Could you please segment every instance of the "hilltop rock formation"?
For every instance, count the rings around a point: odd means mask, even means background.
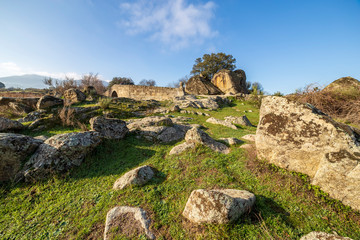
[[[269,96],[263,99],[260,111],[260,119],[256,134],[256,145],[258,157],[268,160],[268,161],[288,170],[300,172],[309,175],[312,180],[312,184],[320,186],[322,190],[328,193],[332,197],[339,200],[355,209],[360,210],[360,131],[344,124],[338,123],[328,116],[309,104],[303,104],[280,97]]]
[[[78,89],[72,88],[70,88],[64,92],[64,95],[65,103],[68,104],[76,103],[84,101],[86,99],[86,95]]]
[[[126,187],[131,185],[135,185],[140,186],[144,185],[150,180],[154,177],[155,173],[153,168],[149,166],[145,165],[132,170],[126,173],[121,177],[117,179],[113,186],[113,189],[118,190],[124,189]]]
[[[1,117],[0,118],[0,132],[12,131],[16,131],[21,130],[25,128],[20,122],[13,120]]]
[[[91,130],[99,132],[102,136],[108,139],[121,139],[125,137],[125,136],[128,132],[129,131],[126,125],[126,122],[119,119],[111,118],[107,118],[100,116],[96,117],[94,117],[90,119]]]
[[[218,71],[213,77],[211,81],[213,85],[217,87],[222,92],[226,94],[230,94],[247,93],[246,82],[246,76],[244,71],[242,70],[231,71],[226,69],[225,69]]]
[[[199,95],[215,95],[222,94],[222,92],[215,86],[210,82],[198,75],[190,78],[187,82],[185,88],[186,93],[190,94]]]
[[[119,206],[113,208],[107,213],[105,227],[104,236],[104,240],[118,239],[119,235],[122,235],[127,237],[136,239],[141,235],[145,235],[149,239],[155,239],[155,235],[149,230],[151,221],[147,216],[147,213],[143,209],[136,207],[123,206]]]
[[[25,180],[30,182],[45,178],[51,173],[63,172],[75,166],[79,166],[82,162],[85,156],[97,146],[101,141],[101,137],[99,133],[91,131],[86,132],[58,134],[48,139],[42,144],[39,147],[35,153],[25,165],[24,172]]]
[[[255,195],[247,191],[243,190],[227,189],[209,190],[199,189],[192,192],[187,202],[184,210],[182,215],[188,219],[192,222],[197,223],[208,223],[223,224],[233,222],[237,220],[243,214],[251,211],[251,209],[255,202]]]
[[[9,180],[13,179],[23,164],[27,159],[38,147],[43,142],[40,140],[38,140],[31,137],[19,134],[7,133],[0,133],[0,182]]]
[[[57,106],[61,106],[65,103],[64,102],[62,99],[54,97],[55,96],[46,95],[42,97],[38,100],[36,107],[37,105],[37,109],[46,109]]]
[[[344,77],[334,81],[323,89],[322,91],[332,92],[351,93],[351,92],[354,94],[360,94],[360,81],[351,77]]]

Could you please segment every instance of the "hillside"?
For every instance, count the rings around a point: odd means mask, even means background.
[[[44,76],[33,74],[25,74],[27,75],[16,76],[0,77],[0,82],[4,83],[7,89],[8,88],[12,87],[17,88],[23,88],[21,89],[30,88],[36,88],[40,89],[47,88],[49,87],[43,83],[43,79],[44,80],[46,76]],[[104,81],[102,81],[105,87],[108,85],[108,82]],[[57,81],[62,81],[58,79],[54,79],[54,81],[59,80]],[[81,80],[76,80],[79,81]]]
[[[116,206],[126,206],[141,207],[147,211],[152,221],[150,229],[158,239],[297,239],[312,231],[336,232],[340,235],[360,239],[359,225],[360,214],[332,199],[317,187],[310,185],[310,180],[306,175],[287,171],[276,166],[257,159],[253,148],[248,151],[240,147],[252,142],[248,140],[230,146],[231,152],[227,155],[213,151],[208,147],[200,145],[179,155],[169,155],[170,151],[178,142],[164,143],[146,140],[132,131],[123,140],[105,140],[89,155],[85,158],[81,166],[73,168],[69,173],[54,175],[48,179],[34,183],[7,184],[0,187],[0,235],[2,239],[103,239],[106,215],[109,210]],[[191,192],[195,189],[218,189],[220,188],[243,189],[256,194],[256,203],[252,211],[248,212],[237,221],[227,224],[210,224],[196,225],[185,219],[181,214]],[[220,138],[235,137],[240,139],[246,135],[255,133],[257,126],[243,126],[237,125],[235,129],[207,122],[208,114],[218,119],[230,116],[246,115],[253,125],[258,125],[259,117],[259,109],[256,103],[232,98],[232,102],[212,111],[206,109],[186,108],[181,112],[173,112],[164,115],[175,121],[178,117],[188,124],[200,124],[205,132],[218,141],[223,142]],[[112,100],[109,105],[99,104],[107,114],[117,118],[128,120],[128,124],[138,118],[133,113],[140,110],[151,115],[155,103],[151,101],[132,101],[124,99]],[[114,190],[112,186],[116,180],[130,170],[147,164],[158,170],[152,180],[144,186],[133,186],[120,190]],[[45,129],[25,130],[21,133],[32,136],[53,136],[61,133],[80,132],[81,128],[58,125]],[[74,106],[91,109],[95,106],[94,102],[86,102]],[[169,108],[169,102],[160,102],[161,106]],[[128,239],[123,236],[118,236],[119,239]],[[146,239],[142,236],[134,239]],[[98,114],[102,109],[95,109]],[[32,122],[26,122],[27,127]]]

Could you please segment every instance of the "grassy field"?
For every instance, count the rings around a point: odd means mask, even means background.
[[[154,144],[130,135],[123,140],[103,142],[92,154],[85,159],[82,165],[65,176],[56,176],[46,181],[34,184],[2,185],[0,192],[0,239],[102,239],[106,214],[112,207],[123,205],[141,207],[149,213],[152,220],[151,229],[158,239],[298,239],[303,235],[313,231],[323,231],[353,238],[360,239],[360,214],[330,198],[316,187],[310,185],[307,176],[283,170],[256,159],[254,151],[247,152],[237,146],[231,147],[231,153],[227,155],[216,153],[202,146],[178,156],[168,156],[170,150],[175,144]],[[216,225],[209,224],[201,225],[194,225],[185,220],[181,215],[191,191],[201,188],[207,189],[220,188],[244,189],[254,193],[257,199],[253,211],[232,224]],[[155,178],[143,187],[134,187],[114,191],[112,186],[116,179],[129,170],[145,164],[151,165],[159,170]],[[256,127],[244,127],[237,130],[204,122],[208,117],[176,113],[175,115],[193,117],[192,123],[202,124],[209,135],[216,139],[223,137],[239,137],[256,131]],[[232,106],[209,112],[211,116],[221,119],[228,115],[238,116],[243,115],[244,111],[253,110],[246,114],[253,124],[257,124],[259,112],[254,104],[236,101]],[[49,136],[63,132],[79,130],[59,127],[51,131],[28,134],[37,135],[45,134]]]

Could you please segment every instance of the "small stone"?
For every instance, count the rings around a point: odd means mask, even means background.
[[[212,117],[208,119],[207,118],[206,122],[219,125],[222,125],[236,130],[238,128],[235,125],[230,122],[222,120],[217,119],[213,117]]]
[[[245,140],[255,142],[255,139],[256,135],[254,134],[249,134],[247,135],[246,135],[242,137],[241,138]]]
[[[135,185],[140,186],[144,185],[153,178],[154,174],[155,176],[154,170],[152,167],[145,165],[132,170],[126,173],[121,177],[117,179],[113,186],[113,189],[118,190],[124,189],[126,187],[131,185]]]
[[[243,143],[244,142],[236,138],[220,138],[220,140],[222,140],[228,144],[231,145],[235,145]]]
[[[339,236],[334,234],[331,234],[323,232],[319,232],[313,231],[315,232],[310,232],[310,233],[300,238],[300,240],[352,240],[351,238]]]
[[[142,208],[125,206],[118,206],[113,208],[107,213],[105,227],[104,236],[104,240],[118,239],[119,234],[123,235],[129,238],[137,238],[144,234],[148,239],[155,239],[155,236],[149,229],[151,221],[147,216],[147,214]]]
[[[195,143],[189,143],[185,142],[172,148],[169,154],[170,155],[174,155],[174,154],[176,155],[181,154],[181,153],[190,149],[194,149],[196,145]]]

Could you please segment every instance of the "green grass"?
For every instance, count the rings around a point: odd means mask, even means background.
[[[297,239],[311,231],[337,232],[338,234],[356,239],[360,239],[360,214],[329,198],[317,188],[310,185],[307,176],[286,171],[248,156],[245,151],[237,146],[233,147],[231,153],[227,155],[216,153],[202,146],[178,156],[169,156],[168,153],[175,144],[154,144],[131,135],[120,141],[105,141],[89,156],[84,161],[82,165],[65,176],[56,176],[46,181],[34,184],[5,185],[0,188],[0,239],[102,239],[106,214],[112,207],[124,205],[142,207],[148,212],[153,221],[151,227],[158,239]],[[209,224],[196,226],[189,223],[181,215],[191,191],[201,188],[207,189],[218,188],[244,189],[253,192],[257,198],[253,211],[232,224],[217,225]],[[112,186],[115,180],[131,169],[146,164],[150,165],[159,170],[154,179],[142,187],[132,187],[121,190],[113,190]],[[209,134],[216,139],[223,137],[240,137],[246,134],[255,132],[255,127],[240,128],[236,130],[203,122],[209,117],[190,115],[195,123],[204,123]],[[258,110],[251,105],[236,102],[235,106],[221,109],[215,112],[209,112],[212,116],[222,119],[227,115],[244,114],[235,110],[254,110],[248,117],[253,124],[257,124]],[[60,128],[47,133],[51,134],[72,130]]]

